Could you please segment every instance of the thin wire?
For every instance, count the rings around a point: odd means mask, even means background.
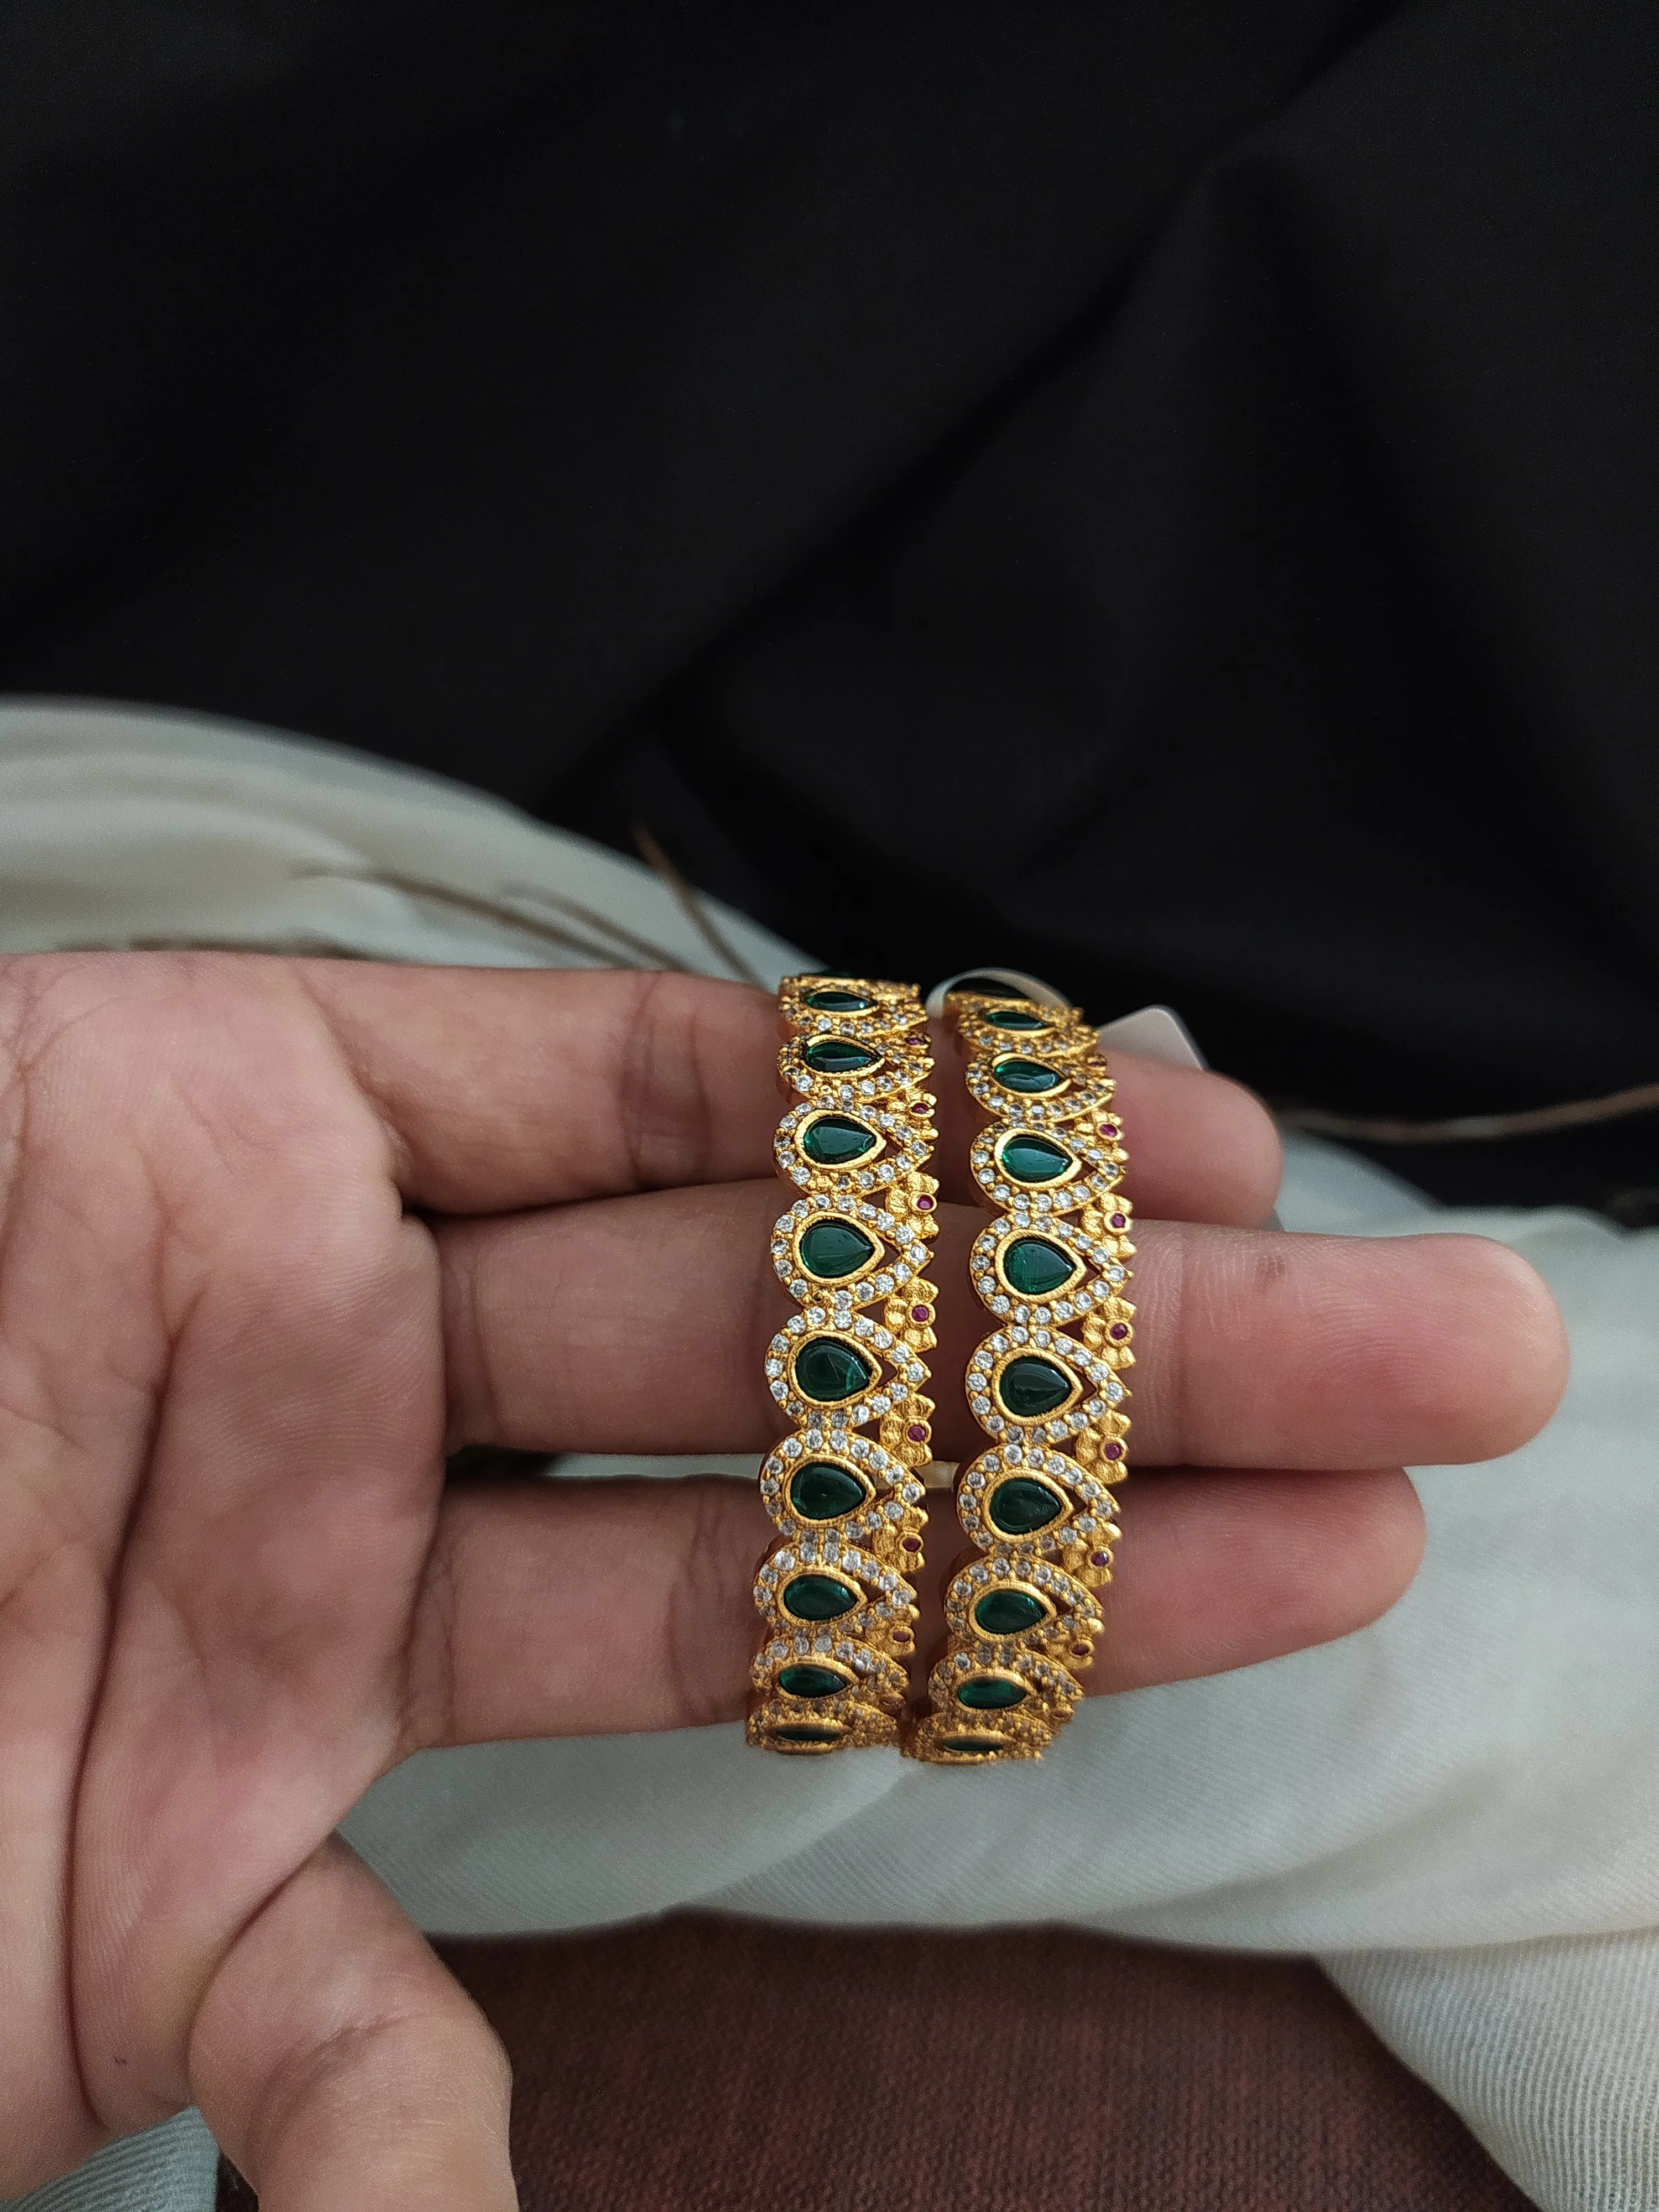
[[[631,824],[633,839],[641,856],[668,887],[693,926],[717,957],[723,961],[735,978],[763,988],[763,979],[720,930],[705,907],[701,896],[680,872],[647,824],[640,819]]]
[[[585,925],[610,935],[618,945],[652,961],[673,963],[663,948],[612,921],[600,913],[565,896],[532,886],[512,884],[502,886],[504,896],[534,901],[562,911]]]
[[[1507,1114],[1475,1115],[1425,1121],[1345,1115],[1312,1108],[1275,1109],[1281,1126],[1322,1135],[1381,1144],[1405,1146],[1500,1140],[1603,1122],[1659,1109],[1659,1083],[1649,1083],[1593,1098]]]
[[[408,895],[511,926],[543,940],[579,952],[603,964],[616,964],[616,944],[628,938],[628,933],[611,931],[613,944],[596,942],[501,902],[459,890],[455,887],[388,872],[315,868],[297,872],[301,878],[362,882],[402,891]],[[661,968],[680,973],[691,972],[666,949],[635,938],[630,942]]]

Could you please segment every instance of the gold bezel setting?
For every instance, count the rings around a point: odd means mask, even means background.
[[[920,1539],[926,1523],[925,1490],[916,1469],[891,1456],[881,1445],[844,1427],[819,1429],[788,1437],[762,1465],[762,1497],[775,1525],[794,1531],[831,1530],[844,1537],[852,1536],[884,1565],[903,1568],[914,1565],[921,1553],[907,1547],[906,1539]],[[817,1461],[842,1468],[867,1485],[869,1494],[862,1505],[849,1508],[848,1515],[823,1520],[799,1513],[790,1501],[789,1485],[799,1466]]]
[[[950,1654],[938,1662],[929,1677],[929,1689],[940,1710],[959,1714],[974,1711],[1010,1714],[1048,1703],[1073,1708],[1084,1694],[1081,1686],[1063,1665],[1030,1650],[1016,1649],[996,1658],[982,1658],[969,1649]],[[1019,1705],[1005,1707],[969,1707],[961,1704],[958,1693],[964,1682],[981,1678],[1018,1682],[1027,1694]]]
[[[1073,1051],[1050,1049],[1039,1043],[1026,1050],[1003,1049],[970,1062],[964,1074],[969,1095],[989,1113],[1000,1116],[1018,1115],[1036,1128],[1060,1129],[1083,1121],[1110,1095],[1111,1086],[1097,1060],[1079,1058]],[[1061,1080],[1048,1091],[1023,1091],[1004,1085],[997,1078],[995,1069],[1015,1059],[1031,1060],[1053,1069]]]
[[[1060,1565],[1073,1577],[1085,1581],[1109,1563],[1111,1547],[1119,1538],[1115,1499],[1101,1474],[1082,1468],[1073,1455],[1028,1440],[1015,1440],[987,1452],[958,1470],[955,1487],[956,1505],[963,1532],[981,1553],[1012,1547]],[[1064,1514],[1024,1534],[1013,1533],[994,1522],[987,1508],[990,1496],[1006,1481],[1028,1478],[1060,1494],[1066,1503]]]
[[[1066,1237],[1054,1232],[1060,1226],[1057,1222],[1044,1231],[1018,1227],[1002,1234],[989,1233],[989,1266],[995,1280],[990,1288],[1005,1293],[1011,1301],[1046,1305],[1065,1301],[1085,1283],[1089,1265]],[[1005,1257],[1012,1247],[1033,1241],[1041,1242],[1062,1254],[1072,1264],[1069,1274],[1038,1296],[1020,1289],[1007,1275]],[[988,1241],[983,1237],[975,1243],[975,1260],[980,1259],[980,1247]]]
[[[908,1087],[925,1081],[932,1065],[927,1048],[876,1030],[860,1035],[837,1032],[796,1036],[787,1042],[780,1054],[780,1072],[787,1088],[814,1104],[828,1109],[857,1112],[887,1099]],[[842,1042],[874,1054],[870,1066],[833,1072],[813,1068],[805,1056],[810,1046],[826,1042]]]
[[[1002,1553],[975,1561],[957,1575],[946,1594],[946,1624],[967,1650],[994,1652],[993,1664],[1005,1664],[1006,1652],[1026,1649],[1066,1665],[1070,1672],[1088,1661],[1079,1646],[1087,1639],[1091,1659],[1091,1638],[1100,1627],[1100,1609],[1092,1592],[1056,1565],[1009,1556],[1014,1546],[1004,1538]],[[1023,1626],[1000,1632],[984,1627],[975,1617],[975,1607],[992,1592],[1010,1592],[1027,1596],[1040,1605],[1039,1615]]]
[[[1073,1501],[1063,1486],[1035,1466],[1006,1470],[987,1486],[983,1493],[983,1526],[992,1533],[993,1540],[1016,1540],[1048,1534],[1057,1541],[1063,1540],[1063,1532],[1073,1509]],[[1011,1528],[997,1517],[996,1499],[1006,1490],[1022,1484],[1030,1485],[1054,1500],[1054,1510],[1047,1518],[1028,1528]]]
[[[879,1117],[872,1112],[863,1113],[837,1105],[805,1109],[791,1133],[795,1152],[808,1166],[841,1175],[854,1174],[863,1168],[872,1168],[889,1151],[889,1135],[878,1125]],[[868,1148],[848,1156],[845,1162],[826,1162],[816,1158],[806,1147],[811,1133],[826,1122],[839,1122],[866,1133],[871,1140]]]
[[[856,1210],[846,1206],[804,1210],[799,1221],[787,1215],[777,1226],[786,1248],[781,1255],[774,1246],[775,1263],[781,1278],[792,1287],[798,1281],[805,1287],[795,1295],[836,1298],[845,1291],[850,1297],[856,1289],[885,1271],[891,1277],[895,1272],[894,1259],[873,1221],[877,1208],[869,1208],[870,1219],[860,1219]],[[842,1274],[828,1277],[814,1272],[801,1257],[800,1240],[812,1230],[826,1226],[842,1226],[863,1237],[872,1247],[871,1258]],[[882,1293],[890,1291],[895,1284],[891,1279],[881,1285]]]
[[[781,1175],[803,1189],[820,1190],[836,1196],[860,1195],[891,1184],[908,1173],[926,1168],[936,1135],[930,1121],[921,1124],[919,1116],[900,1115],[887,1106],[843,1107],[841,1103],[813,1101],[792,1109],[780,1122],[774,1152]],[[799,1143],[807,1127],[830,1118],[847,1118],[871,1130],[876,1146],[840,1164],[813,1161]],[[895,1092],[894,1103],[904,1094]]]
[[[811,1566],[800,1565],[781,1575],[776,1584],[776,1601],[781,1619],[809,1634],[841,1620],[855,1626],[855,1618],[868,1601],[868,1594],[856,1577],[825,1562]],[[830,1585],[848,1592],[848,1602],[833,1613],[794,1612],[789,1602],[790,1593],[808,1582]]]
[[[866,1198],[831,1197],[821,1192],[799,1200],[774,1226],[771,1250],[775,1272],[798,1302],[844,1309],[901,1295],[927,1264],[927,1236],[919,1215],[903,1201],[921,1193],[900,1194],[896,1208],[885,1193],[879,1204]],[[860,1231],[882,1248],[878,1258],[844,1277],[823,1277],[811,1273],[799,1263],[799,1240],[808,1229],[824,1220],[841,1221]]]
[[[981,1424],[994,1434],[1000,1434],[1003,1427],[1011,1424],[1022,1431],[1038,1431],[1054,1437],[1071,1434],[1085,1425],[1086,1416],[1080,1412],[1088,1385],[1052,1343],[1040,1346],[1035,1342],[1010,1345],[1003,1336],[1005,1349],[998,1358],[993,1352],[976,1353],[969,1371],[969,1402],[977,1414],[983,1396],[988,1413]],[[1011,1368],[1028,1363],[1047,1366],[1068,1383],[1067,1395],[1038,1412],[1021,1413],[1011,1407],[1002,1395],[1002,1384]],[[990,1363],[986,1370],[978,1366],[981,1356]],[[975,1388],[980,1379],[986,1384],[983,1393]]]
[[[869,1473],[848,1455],[825,1450],[802,1456],[781,1478],[791,1511],[807,1526],[846,1534],[863,1522],[878,1503],[876,1488]],[[842,1474],[860,1491],[860,1498],[836,1514],[823,1515],[806,1513],[794,1498],[794,1484],[798,1476],[809,1468],[828,1467]],[[770,1460],[763,1469],[762,1489],[764,1496],[773,1486],[768,1472],[773,1463]]]
[[[1125,1232],[1097,1238],[1085,1237],[1078,1224],[1052,1215],[1043,1220],[995,1221],[975,1240],[969,1273],[983,1302],[995,1316],[1012,1317],[1018,1325],[1048,1326],[1077,1319],[1103,1300],[1111,1299],[1129,1279],[1128,1263],[1135,1250]],[[1006,1276],[1004,1256],[1012,1244],[1031,1237],[1051,1244],[1073,1259],[1075,1273],[1067,1283],[1040,1294],[1019,1290]],[[1088,1280],[1091,1268],[1099,1271],[1101,1284],[1092,1285]]]
[[[840,1410],[850,1419],[856,1407],[879,1413],[887,1410],[887,1402],[876,1406],[872,1401],[878,1395],[884,1399],[885,1364],[873,1342],[830,1326],[808,1326],[793,1342],[786,1338],[774,1340],[774,1348],[784,1347],[783,1401],[792,1418],[800,1418],[811,1410],[826,1415]],[[830,1346],[848,1353],[869,1378],[860,1388],[824,1395],[805,1386],[797,1374],[800,1361]]]
[[[890,1716],[901,1712],[908,1688],[907,1666],[889,1655],[873,1653],[849,1637],[815,1632],[805,1638],[798,1632],[770,1640],[757,1656],[751,1668],[751,1680],[757,1691],[779,1701],[783,1711],[843,1718],[850,1707],[872,1703]],[[842,1688],[833,1692],[808,1696],[784,1688],[780,1679],[793,1668],[822,1669],[842,1678]]]

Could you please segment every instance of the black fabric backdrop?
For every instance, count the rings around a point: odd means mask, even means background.
[[[1655,631],[1659,37],[1651,9],[1602,0],[568,0],[562,6],[374,0],[13,0],[0,40],[0,686],[198,706],[326,736],[456,775],[623,846],[642,818],[689,874],[836,963],[925,976],[986,959],[1036,967],[1105,1016],[1153,996],[1180,1006],[1214,1059],[1279,1098],[1412,1116],[1521,1108],[1659,1079],[1659,763]],[[1389,1156],[1447,1194],[1659,1206],[1659,1116],[1576,1137]]]

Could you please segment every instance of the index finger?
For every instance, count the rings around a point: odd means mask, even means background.
[[[750,1179],[769,1173],[778,1115],[776,1005],[769,994],[744,985],[667,973],[412,969],[360,963],[295,960],[290,965],[380,1113],[395,1145],[399,1186],[410,1202],[443,1212],[492,1212],[643,1190]],[[1279,1147],[1270,1117],[1249,1091],[1223,1078],[1115,1053],[1111,1060],[1133,1152],[1132,1191],[1143,1213],[1250,1226],[1264,1218],[1277,1190]],[[942,1032],[935,1040],[940,1136],[934,1159],[947,1194],[966,1198],[969,1107],[957,1053]]]

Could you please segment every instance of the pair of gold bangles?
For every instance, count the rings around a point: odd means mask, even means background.
[[[970,1173],[993,1216],[973,1245],[969,1275],[991,1326],[967,1363],[966,1396],[988,1444],[954,1472],[956,1511],[972,1550],[951,1575],[945,1592],[946,1646],[927,1674],[926,1711],[912,1711],[910,1686],[933,1446],[930,1381],[939,1295],[928,1275],[939,1207],[928,1012],[912,986],[816,975],[786,979],[780,989],[781,1083],[793,1099],[776,1133],[777,1168],[798,1194],[772,1233],[774,1266],[799,1309],[767,1348],[767,1383],[791,1429],[762,1463],[761,1492],[780,1535],[758,1569],[754,1597],[765,1625],[753,1668],[749,1741],[793,1756],[888,1745],[928,1763],[975,1766],[1037,1756],[1074,1711],[1102,1622],[1097,1592],[1109,1582],[1118,1529],[1111,1487],[1126,1474],[1125,1369],[1131,1364],[1130,1208],[1116,1190],[1127,1163],[1097,1035],[1077,1008],[1042,1004],[993,977],[974,976],[947,989],[943,1011],[965,1056],[967,1091],[990,1119],[971,1146]]]

